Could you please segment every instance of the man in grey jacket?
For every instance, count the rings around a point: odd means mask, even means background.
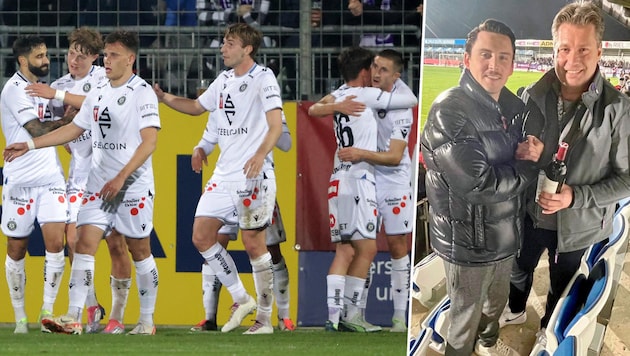
[[[564,6],[555,17],[552,27],[555,67],[549,71],[537,82],[525,90],[523,97],[530,114],[525,126],[527,133],[538,136],[546,145],[540,160],[542,164],[550,162],[560,142],[568,143],[566,183],[558,194],[539,192],[531,188],[527,195],[527,215],[522,249],[512,271],[509,302],[501,318],[501,325],[525,323],[526,319],[525,306],[532,284],[534,270],[544,250],[548,249],[549,259],[550,284],[545,314],[541,321],[541,328],[545,328],[560,296],[577,270],[585,250],[593,244],[604,239],[611,234],[615,205],[621,198],[630,196],[630,181],[628,155],[630,124],[630,101],[603,78],[598,69],[598,62],[602,53],[601,43],[604,30],[604,22],[597,6],[590,2],[577,2]]]

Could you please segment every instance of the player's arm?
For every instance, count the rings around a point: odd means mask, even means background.
[[[216,133],[216,122],[209,116],[206,127],[203,133],[202,137],[197,145],[193,148],[193,152],[191,158],[191,167],[194,172],[199,173],[201,172],[204,165],[207,166],[208,164],[207,157],[213,150],[218,140]]]
[[[207,111],[199,102],[197,99],[191,99],[174,95],[169,93],[164,92],[157,83],[153,85],[153,87],[159,101],[164,103],[171,108],[183,113],[196,116],[201,114]]]
[[[26,142],[19,142],[11,144],[4,149],[3,155],[5,160],[9,162],[23,155],[27,152],[32,149],[54,146],[63,144],[73,140],[83,133],[84,129],[71,122],[70,124],[60,127],[53,131],[43,135],[38,136]],[[39,120],[31,120],[35,122]]]
[[[77,112],[76,110],[67,110],[64,116],[57,120],[49,121],[45,121],[41,122],[39,119],[35,118],[27,122],[23,126],[29,133],[33,137],[38,137],[44,135],[53,131],[61,127],[65,126],[72,121],[75,116]],[[64,141],[63,143],[68,141]]]
[[[393,166],[399,165],[404,153],[404,151],[407,147],[407,142],[403,140],[390,140],[390,146],[388,151],[382,152],[378,152],[351,147],[346,147],[339,150],[338,157],[343,161],[357,162],[364,161],[374,165]]]
[[[328,94],[310,107],[308,111],[310,116],[318,117],[322,117],[334,114],[336,111],[348,115],[357,116],[365,110],[365,104],[357,101],[353,100],[357,96],[350,95],[340,102],[335,102],[335,96]]]
[[[285,152],[288,152],[292,146],[292,140],[290,132],[288,126],[284,117],[284,113],[282,113],[283,120],[282,121],[282,133],[276,145],[279,149]]]
[[[268,125],[268,130],[261,144],[255,153],[254,156],[247,161],[244,167],[244,173],[248,179],[254,178],[260,174],[264,160],[268,153],[273,149],[282,133],[282,111],[279,107],[266,112],[266,118]]]
[[[418,99],[412,92],[396,92],[390,93],[377,88],[367,87],[362,89],[364,89],[362,98],[367,106],[373,109],[379,109],[392,110],[412,108],[418,104]]]
[[[86,96],[74,94],[61,90],[57,90],[44,83],[34,83],[29,85],[25,89],[28,95],[32,96],[36,96],[48,99],[55,99],[60,101],[77,109],[80,109],[83,102]]]
[[[140,130],[141,142],[128,162],[118,173],[113,179],[105,183],[100,192],[100,193],[104,200],[108,201],[114,199],[121,189],[127,179],[133,173],[142,166],[155,150],[157,143],[157,139],[158,127],[146,127]]]

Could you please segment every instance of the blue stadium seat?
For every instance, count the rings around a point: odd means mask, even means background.
[[[609,238],[592,245],[585,253],[582,262],[587,269],[583,272],[587,273],[599,259],[606,258],[611,258],[617,254],[625,238],[624,238],[627,233],[626,227],[627,221],[623,214],[616,214],[613,220],[613,231]]]
[[[441,288],[439,287],[445,283],[445,274],[443,260],[436,253],[431,253],[414,266],[412,282],[413,282],[411,295],[421,303],[425,307],[430,308],[445,295],[445,288]],[[435,293],[439,291],[441,293]]]

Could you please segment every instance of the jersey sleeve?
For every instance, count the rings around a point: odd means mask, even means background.
[[[282,114],[282,133],[278,140],[276,144],[277,147],[283,151],[287,152],[291,147],[292,145],[292,140],[290,132],[286,121],[286,118],[283,111]]]
[[[418,103],[418,99],[411,92],[407,93],[395,93],[397,92],[390,93],[377,88],[363,87],[361,93],[361,101],[365,103],[369,107],[377,110],[381,109],[390,110],[405,109],[414,107]]]
[[[388,119],[392,120],[393,126],[390,138],[392,140],[399,140],[404,141],[408,143],[410,130],[413,123],[413,113],[411,109],[402,110],[390,111],[388,114]]]
[[[140,89],[139,95],[135,96],[137,111],[140,117],[139,130],[149,127],[153,127],[160,128],[160,122],[158,100],[156,94],[148,84],[145,83],[139,87]]]
[[[259,85],[259,94],[265,113],[274,109],[282,109],[282,104],[281,93],[279,85],[272,71],[268,69],[259,72],[261,73],[259,77],[260,80]]]
[[[38,109],[30,98],[29,98],[24,89],[25,85],[21,83],[14,85],[7,83],[9,89],[3,94],[12,99],[4,101],[9,105],[9,110],[17,120],[20,126],[24,126],[28,122],[34,119],[39,119]]]

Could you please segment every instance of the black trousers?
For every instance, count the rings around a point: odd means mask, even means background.
[[[545,313],[541,321],[541,328],[546,327],[550,317],[561,295],[573,276],[579,268],[582,257],[586,249],[562,253],[557,252],[557,231],[535,228],[531,219],[526,216],[524,224],[524,236],[522,248],[514,262],[511,275],[510,292],[508,304],[512,312],[520,312],[525,310],[528,297],[532,287],[534,271],[545,248],[548,252],[549,260],[550,287],[548,292]]]

